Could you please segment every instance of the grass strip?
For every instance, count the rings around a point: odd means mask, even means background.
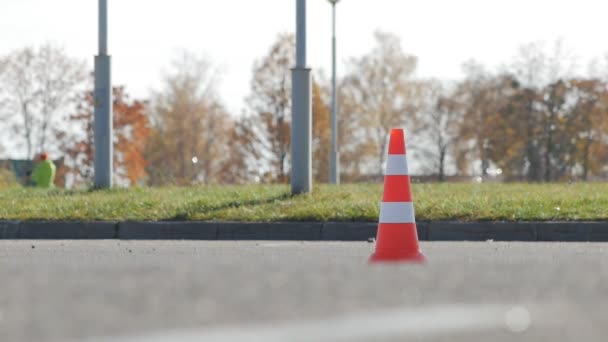
[[[216,186],[118,189],[98,191],[41,190],[37,189],[13,188],[0,190],[0,220],[14,220],[121,221],[140,220],[159,221],[164,220],[243,221],[267,222],[274,221],[377,221],[382,191],[382,184],[347,184],[342,186],[316,185],[312,194],[291,196],[287,185]],[[413,184],[413,191],[417,220],[496,221],[591,221],[608,220],[608,184],[596,183],[575,183],[571,184]]]

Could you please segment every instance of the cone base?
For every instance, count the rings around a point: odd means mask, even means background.
[[[379,251],[377,251],[370,257],[369,262],[372,263],[414,263],[421,264],[426,263],[426,259],[424,255],[420,251],[414,252],[394,252],[390,253]]]

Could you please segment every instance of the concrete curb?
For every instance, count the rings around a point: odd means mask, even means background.
[[[20,222],[18,226],[18,239],[114,239],[117,235],[116,228],[117,222],[55,222],[33,221]]]
[[[587,222],[583,223],[569,222],[550,222],[537,225],[538,241],[585,241],[604,242],[608,241],[608,222]]]
[[[457,241],[461,240],[476,241],[494,240],[499,241],[537,241],[537,231],[538,223],[520,222],[522,223],[512,222],[470,222],[466,223],[458,222],[430,222],[428,230],[428,240],[437,241]]]
[[[17,239],[19,235],[19,222],[17,221],[0,221],[0,239]]]
[[[0,221],[0,239],[90,239],[163,240],[290,240],[323,241],[366,241],[376,236],[377,223],[369,222],[275,222],[271,223],[166,221],[162,222],[82,222]],[[425,241],[483,241],[487,240],[504,241],[578,241],[601,242],[608,241],[608,222],[418,222],[417,226],[419,239]]]
[[[219,223],[218,240],[306,240],[317,241],[321,239],[321,235],[323,224],[318,222],[296,222],[274,223],[238,223],[234,222],[230,223]]]
[[[326,223],[323,223],[321,234],[321,240],[326,241],[365,241],[375,236],[377,229],[377,223],[363,222],[330,222]]]
[[[210,222],[121,222],[117,224],[117,238],[129,240],[152,240],[165,239],[170,240],[174,239],[187,240],[216,240],[218,236],[218,224]]]

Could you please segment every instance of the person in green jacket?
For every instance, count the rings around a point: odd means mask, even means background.
[[[31,180],[35,183],[36,187],[43,188],[50,188],[54,187],[54,181],[56,172],[56,168],[53,162],[48,159],[48,154],[44,152],[40,154],[38,159],[39,161],[31,175]]]

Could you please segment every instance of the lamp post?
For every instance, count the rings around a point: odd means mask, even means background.
[[[99,10],[99,39],[98,54],[95,58],[95,78],[94,101],[94,188],[108,188],[112,187],[112,179],[113,147],[112,143],[113,131],[113,119],[111,73],[111,58],[108,54],[108,11],[107,0],[98,0]]]
[[[332,133],[331,142],[329,180],[331,184],[340,184],[340,167],[339,162],[338,139],[338,134],[337,113],[338,109],[336,79],[336,5],[340,0],[328,0],[332,5],[332,102],[331,125],[331,131]]]
[[[291,194],[308,193],[312,190],[312,150],[311,146],[312,126],[312,108],[311,93],[312,95],[311,69],[307,67],[306,56],[306,0],[297,0],[296,5],[296,65],[292,70],[292,115],[291,138]]]

